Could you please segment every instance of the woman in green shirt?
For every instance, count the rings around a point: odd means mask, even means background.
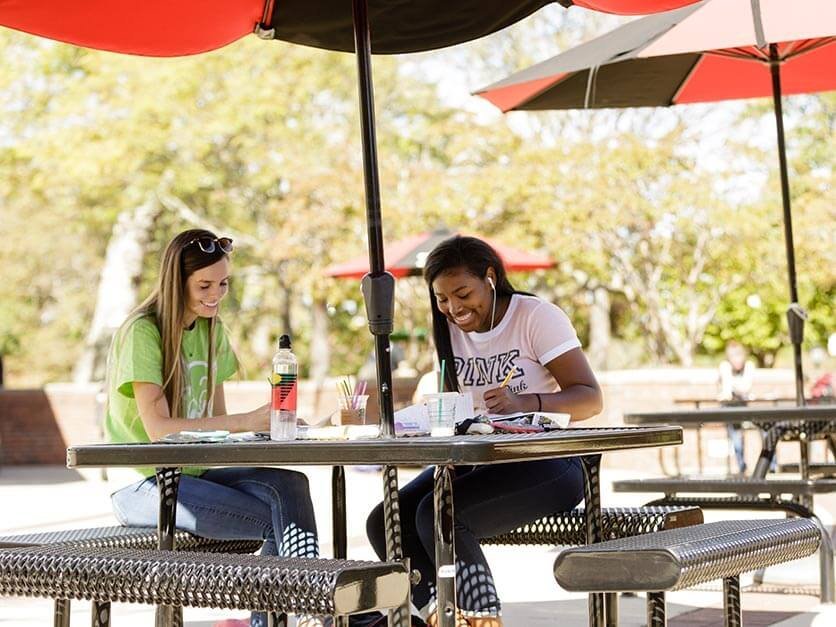
[[[223,385],[237,370],[237,362],[218,314],[219,307],[228,290],[232,240],[204,230],[188,230],[177,235],[164,250],[158,283],[154,291],[125,322],[115,336],[108,361],[108,403],[105,431],[112,442],[149,442],[170,433],[188,430],[269,431],[269,404],[242,414],[227,414]],[[306,474],[277,468],[231,468],[215,469],[185,468],[180,481],[176,515],[177,527],[204,537],[223,539],[264,539],[261,555],[318,557],[318,544],[315,520]],[[142,468],[143,479],[112,494],[112,502],[118,520],[128,526],[156,526],[159,501],[153,468]],[[250,625],[267,625],[264,614],[253,614]]]

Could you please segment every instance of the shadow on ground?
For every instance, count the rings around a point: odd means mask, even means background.
[[[504,623],[508,627],[541,627],[559,625],[563,627],[579,627],[587,625],[587,599],[577,599],[539,602],[507,603],[503,606]],[[720,627],[724,624],[722,608],[701,608],[683,604],[667,603],[668,627]],[[780,624],[784,627],[804,627],[812,625],[817,614],[808,612],[775,611],[743,611],[742,623],[748,627],[768,627]],[[646,625],[645,604],[645,597],[621,597],[619,601],[619,627],[637,627]]]

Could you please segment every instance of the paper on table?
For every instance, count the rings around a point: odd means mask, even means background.
[[[394,423],[396,435],[421,435],[429,433],[429,422],[427,413],[423,404],[413,404],[399,410],[394,413]]]
[[[197,443],[220,442],[225,440],[229,435],[229,431],[225,430],[188,430],[165,435],[158,441],[168,443]]]

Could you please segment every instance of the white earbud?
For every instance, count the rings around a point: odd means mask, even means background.
[[[491,288],[491,289],[495,291],[495,285],[493,280],[491,277],[487,277],[487,281],[489,284]]]

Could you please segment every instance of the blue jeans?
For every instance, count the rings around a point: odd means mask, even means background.
[[[457,605],[466,615],[498,616],[502,611],[490,569],[479,543],[480,539],[510,531],[521,525],[558,511],[569,511],[578,505],[583,497],[583,472],[579,459],[571,458],[491,465],[456,467],[453,483]],[[433,610],[435,597],[433,468],[428,468],[399,491],[399,499],[404,555],[410,558],[411,567],[421,572],[421,582],[413,588],[413,602],[424,618]],[[378,556],[384,560],[386,548],[382,502],[372,512],[367,521],[367,535]]]
[[[727,434],[733,450],[739,471],[742,474],[746,473],[747,465],[745,460],[744,447],[743,431],[740,424],[727,424]]]
[[[180,479],[176,512],[176,527],[202,537],[217,539],[240,539],[265,540],[260,555],[277,555],[289,557],[318,557],[318,544],[315,518],[306,475],[295,471],[271,468],[224,468],[209,470],[199,477],[182,475]],[[159,495],[155,478],[149,477],[119,490],[111,495],[115,515],[123,525],[138,526],[157,526]],[[266,625],[266,616],[254,612],[251,621],[252,626]]]

